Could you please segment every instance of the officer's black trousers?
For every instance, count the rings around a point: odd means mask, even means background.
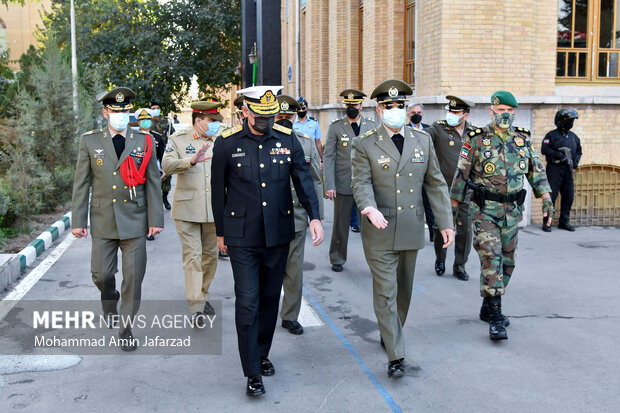
[[[240,357],[245,377],[260,375],[260,359],[268,356],[270,349],[276,324],[281,291],[287,260],[289,244],[272,247],[228,247],[229,254],[235,283],[235,319]]]
[[[547,175],[551,190],[552,201],[554,204],[559,193],[561,196],[561,206],[560,210],[559,223],[563,225],[570,223],[570,212],[574,197],[574,182],[573,173],[568,165],[560,164],[549,164],[547,167]]]

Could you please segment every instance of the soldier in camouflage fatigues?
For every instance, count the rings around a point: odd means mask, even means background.
[[[493,119],[492,123],[469,133],[463,144],[451,190],[452,206],[455,207],[464,200],[468,188],[472,188],[474,192],[469,214],[473,219],[474,247],[478,253],[481,263],[481,295],[484,299],[480,314],[481,319],[490,323],[490,338],[494,340],[507,339],[505,328],[509,321],[501,314],[501,298],[514,270],[517,241],[518,223],[522,220],[523,202],[525,198],[524,177],[528,179],[536,197],[543,197],[543,215],[551,220],[553,211],[550,196],[550,189],[543,165],[533,147],[529,130],[511,127],[515,109],[518,105],[513,95],[508,92],[500,91],[492,95],[490,113]]]
[[[153,116],[151,130],[156,132],[162,136],[163,144],[165,148],[167,145],[169,136],[174,133],[174,129],[171,125],[169,119],[163,116],[160,116],[161,112],[161,105],[157,101],[152,101],[150,104],[150,109],[158,112],[154,113],[158,116]],[[164,175],[161,179],[162,200],[165,208],[170,211],[171,206],[168,201],[167,196],[171,189],[171,175]]]

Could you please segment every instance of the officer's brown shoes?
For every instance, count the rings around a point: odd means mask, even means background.
[[[303,334],[303,328],[300,324],[299,322],[295,321],[286,320],[282,320],[282,327],[287,329],[291,334],[295,334],[298,335]]]
[[[261,374],[264,376],[271,376],[275,374],[275,370],[274,366],[271,361],[267,358],[266,357],[261,359]]]
[[[405,375],[405,365],[404,360],[403,358],[395,360],[391,361],[390,360],[388,367],[387,374],[389,378],[399,378]]]
[[[247,380],[246,395],[251,396],[259,396],[265,394],[265,389],[262,381],[262,377],[259,375],[256,376],[250,377],[249,376]]]

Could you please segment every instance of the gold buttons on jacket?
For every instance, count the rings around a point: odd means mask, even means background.
[[[291,158],[289,157],[287,157],[287,161],[290,162],[291,160]]]
[[[118,201],[115,199],[113,199],[112,202],[115,203]]]
[[[264,168],[264,164],[262,163],[258,166],[260,166],[260,168]]]
[[[235,213],[233,210],[231,213],[231,216],[234,216],[235,214]]]
[[[400,194],[401,191],[399,189],[395,191],[397,192],[395,193]]]
[[[287,210],[287,214],[289,214],[290,216],[291,211],[289,210]]]
[[[413,177],[411,176],[414,174],[410,173],[408,175],[409,177]]]
[[[261,183],[261,187],[265,188],[266,187],[266,183],[262,182],[264,183]]]
[[[409,193],[413,193],[414,191],[415,190],[411,189],[410,188]]]
[[[126,199],[122,201],[125,203],[128,201]]]
[[[278,163],[283,164],[284,163],[283,160],[279,160],[281,161]]]
[[[261,143],[259,146],[258,144],[258,149],[262,149],[263,147]]]
[[[116,170],[114,173],[113,171],[113,175],[116,176],[117,174]]]
[[[262,206],[266,207],[264,206],[267,206],[267,204],[268,203],[264,202],[263,201]]]
[[[414,205],[410,205],[410,209],[413,209],[414,207]]]
[[[237,167],[241,167],[242,166],[240,162],[239,164],[238,162]]]
[[[129,188],[126,186],[124,186],[124,189],[127,190]]]
[[[118,186],[114,185],[111,187],[115,190],[118,188],[116,187]]]
[[[397,206],[397,210],[400,211],[402,210],[402,207],[399,206],[398,208]]]
[[[209,192],[210,191],[208,187],[206,190],[206,192]]]
[[[208,178],[210,176],[207,174],[204,176]]]
[[[398,173],[394,176],[399,177],[400,177],[400,174]]]

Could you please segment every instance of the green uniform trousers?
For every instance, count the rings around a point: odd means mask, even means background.
[[[303,282],[303,266],[307,229],[295,233],[295,239],[290,243],[283,285],[284,295],[280,315],[282,320],[295,321],[297,320],[300,310],[302,298]]]
[[[347,255],[348,240],[350,229],[350,220],[352,208],[355,201],[353,195],[344,195],[338,194],[334,199],[334,214],[331,239],[329,253],[330,263],[343,265],[346,261]],[[361,220],[359,210],[357,210],[358,219]]]
[[[199,223],[181,220],[174,220],[182,247],[183,269],[184,270],[186,298],[189,305],[190,313],[202,312],[207,299],[209,287],[214,278],[217,265],[218,254],[216,230],[214,223]]]
[[[453,266],[453,272],[465,271],[465,265],[468,261],[468,257],[471,251],[472,243],[472,222],[469,213],[469,201],[458,204],[458,220],[462,224],[455,223],[456,231],[454,244],[455,254]],[[444,242],[439,228],[435,226],[434,229],[435,233],[434,248],[437,262],[445,262],[447,254],[447,249],[443,247]]]
[[[101,293],[103,309],[104,313],[116,313],[116,282],[115,275],[118,270],[118,249],[121,249],[122,269],[122,281],[120,294],[121,300],[120,313],[120,333],[123,334],[127,328],[130,328],[129,322],[138,312],[141,301],[141,286],[145,273],[147,257],[146,248],[146,236],[123,240],[115,239],[107,239],[92,237],[91,265],[92,279]]]
[[[378,251],[364,250],[365,254],[373,279],[373,304],[378,323],[380,333],[384,343],[390,361],[405,358],[405,343],[402,329],[406,320],[411,300],[415,267],[418,250],[394,251]]]

